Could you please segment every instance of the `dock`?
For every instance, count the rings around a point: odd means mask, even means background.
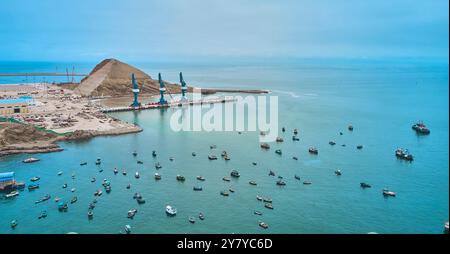
[[[104,108],[100,110],[103,113],[120,112],[127,111],[142,110],[153,109],[157,109],[173,107],[181,107],[185,105],[194,105],[211,104],[220,103],[233,102],[237,100],[234,98],[222,98],[220,99],[209,99],[193,101],[180,101],[170,102],[166,104],[154,103],[150,103],[136,107],[131,106],[123,107]]]

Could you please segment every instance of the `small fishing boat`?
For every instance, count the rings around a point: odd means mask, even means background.
[[[100,173],[103,172],[103,169],[100,168],[99,171]],[[74,178],[73,176],[72,178]]]
[[[12,198],[19,195],[19,192],[17,191],[13,191],[5,195],[6,198]]]
[[[256,162],[252,162],[252,165],[256,166],[258,164]]]
[[[174,160],[174,157],[170,157],[169,160],[172,161]]]
[[[318,154],[318,149],[314,147],[311,147],[308,149],[309,153],[314,154]]]
[[[11,228],[14,229],[16,228],[18,224],[17,220],[12,220],[10,224]]]
[[[230,180],[231,179],[227,177],[223,177],[222,180],[225,181],[229,182]]]
[[[261,196],[257,195],[256,194],[256,198],[258,201],[262,201],[263,199]]]
[[[192,156],[195,157],[196,155],[196,153],[194,152],[192,152]]]
[[[281,137],[277,137],[276,140],[276,142],[282,142],[285,140]]]
[[[343,133],[341,132],[339,132],[339,135],[343,135]]]
[[[176,178],[177,182],[178,181],[184,182],[185,181],[185,177],[181,175],[177,175]]]
[[[333,146],[336,145],[336,142],[332,141],[329,141],[329,144]]]
[[[39,187],[39,184],[32,184],[28,185],[28,190],[30,191],[36,189],[40,188]]]
[[[236,170],[232,170],[230,174],[232,177],[240,177],[240,175],[238,171]]]
[[[76,202],[77,202],[78,198],[77,200],[77,196],[75,196],[71,199],[70,203],[72,204]]]
[[[61,199],[62,198],[56,197],[55,197],[54,201],[57,202],[59,202]]]
[[[296,180],[300,180],[300,176],[296,175],[294,175],[294,177]]]
[[[94,214],[92,209],[88,209],[87,215],[88,217],[88,219],[92,219],[94,215]]]
[[[131,188],[131,184],[128,184],[126,187],[126,189],[130,189]]]
[[[303,184],[306,185],[310,185],[313,183],[309,181],[304,181]]]
[[[293,130],[294,135],[297,135],[298,134],[298,130],[296,129]]]
[[[262,201],[266,203],[272,203],[272,199],[267,197],[264,197]]]
[[[349,131],[353,131],[353,126],[351,125],[349,125],[348,128]]]
[[[269,209],[274,209],[272,203],[265,203],[264,206],[265,207]]]
[[[64,173],[61,171],[60,171],[56,174],[59,176],[60,176]]]
[[[397,158],[409,161],[413,161],[413,155],[409,153],[407,149],[403,150],[402,148],[397,148],[395,152],[395,154]]]
[[[35,205],[36,204],[43,202],[44,202],[50,199],[52,197],[48,194],[47,194],[42,198],[40,199],[35,201]]]
[[[219,193],[223,196],[229,196],[229,193],[226,191],[222,191]]]
[[[193,217],[189,217],[189,219],[188,219],[190,223],[194,224],[195,222],[195,218]]]
[[[230,159],[231,158],[227,155],[223,157],[224,160],[229,161]]]
[[[364,147],[361,145],[357,145],[356,148],[360,150]]]
[[[138,196],[140,197],[136,198],[137,203],[140,204],[144,204],[145,202],[145,200],[142,196]]]
[[[138,178],[136,179],[140,178],[140,176],[138,172],[135,173],[135,178]]]
[[[254,214],[257,215],[261,216],[262,214],[262,212],[256,210],[255,209]]]
[[[160,163],[158,162],[156,163],[155,164],[155,168],[157,169],[161,169],[162,167]]]
[[[254,181],[249,181],[249,184],[252,185],[256,186],[258,184]]]
[[[35,158],[31,157],[26,159],[25,160],[24,158],[23,163],[32,163],[40,161],[40,159]]]
[[[338,176],[341,176],[342,174],[340,170],[336,170],[334,173]]]
[[[106,193],[110,193],[111,191],[111,186],[109,185],[105,187],[105,189]]]
[[[176,208],[169,205],[167,205],[165,210],[167,215],[171,216],[175,216],[177,213],[177,212]]]
[[[96,178],[94,176],[91,180],[92,183],[96,181]]]
[[[113,171],[114,174],[116,175],[118,172],[119,171],[115,168]]]
[[[155,150],[152,151],[152,156],[155,157],[157,156],[157,154]]]
[[[202,187],[200,186],[194,186],[193,189],[195,191],[202,191]]]
[[[135,199],[141,198],[142,197],[140,193],[135,193],[133,197]]]
[[[211,160],[217,160],[217,157],[214,155],[208,155],[208,159]]]
[[[218,146],[215,145],[210,145],[210,149],[214,149]]]
[[[92,201],[89,205],[89,209],[91,210],[95,208],[95,203],[93,202]]]
[[[412,129],[416,131],[417,134],[423,134],[427,135],[430,134],[430,131],[423,122],[419,122],[415,124],[412,127]]]
[[[38,217],[38,219],[46,218],[47,216],[47,211],[43,210],[45,211],[42,211]]]
[[[227,152],[226,151],[222,151],[221,156],[222,157],[223,157],[227,156]]]
[[[130,234],[131,232],[131,226],[129,225],[125,225],[124,229],[126,234]]]
[[[101,196],[102,194],[102,190],[98,189],[95,193],[94,191],[94,196]]]
[[[269,172],[269,176],[275,176],[275,175],[274,171],[270,170]]]
[[[396,195],[396,193],[392,191],[390,191],[387,189],[383,189],[382,194],[384,195],[382,196],[389,197],[395,197]]]
[[[445,234],[449,234],[449,222],[445,222],[444,227],[444,232]]]
[[[265,150],[270,149],[270,145],[267,143],[263,143],[259,146],[263,149],[267,149]]]
[[[36,177],[33,177],[29,180],[33,182],[40,180],[40,177],[38,176],[34,176]]]
[[[58,209],[60,212],[64,212],[68,210],[68,206],[67,203],[61,202],[59,202],[58,205]]]
[[[343,144],[340,146],[345,147],[346,147],[346,144]]]
[[[100,165],[101,163],[101,161],[97,161],[96,160],[95,165]]]
[[[285,127],[282,127],[282,132],[285,132]]]
[[[124,176],[128,174],[127,173],[124,169],[122,172],[122,176],[123,174]]]
[[[267,224],[263,222],[259,222],[259,226],[264,229],[267,229],[268,228],[268,224]]]
[[[156,172],[154,176],[155,180],[161,180],[161,175],[157,173]]]
[[[233,193],[236,191],[234,189],[230,187],[229,190],[232,194]]]
[[[16,182],[16,184],[15,185],[18,190],[23,190],[25,187],[25,183],[23,182]]]
[[[136,157],[137,156],[137,152],[135,151],[131,154]]]
[[[137,209],[132,209],[128,211],[127,216],[128,218],[132,219],[135,215],[137,213]]]
[[[292,140],[295,141],[299,141],[300,139],[296,136],[292,136]]]
[[[143,161],[138,160],[137,163],[138,164],[143,164]]]
[[[205,218],[203,213],[201,212],[200,212],[198,217],[199,217],[200,220],[204,220]]]
[[[281,155],[282,155],[282,150],[281,149],[277,149],[275,152],[276,154]]]
[[[206,179],[202,176],[197,176],[196,179],[201,181],[205,181]]]
[[[71,178],[74,179],[75,179],[75,173],[72,173]]]
[[[286,184],[284,181],[280,180],[279,179],[276,183],[276,185],[281,186],[285,186]]]
[[[75,192],[76,190],[76,188],[72,188],[71,191],[71,192]]]
[[[361,182],[360,185],[361,188],[371,188],[371,185],[364,182]]]
[[[80,163],[80,166],[84,166],[87,165],[87,162],[84,162]]]

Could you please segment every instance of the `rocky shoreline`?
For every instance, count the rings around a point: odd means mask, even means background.
[[[70,134],[64,136],[46,135],[42,139],[42,137],[36,138],[41,140],[35,141],[36,135],[29,135],[30,141],[28,142],[24,141],[20,143],[10,144],[2,144],[0,147],[0,157],[9,155],[26,153],[29,154],[42,153],[59,152],[65,150],[56,143],[61,142],[70,141],[85,140],[93,138],[99,136],[109,136],[126,134],[133,133],[138,133],[144,130],[137,126],[127,126],[129,127],[116,128],[118,129],[103,131],[96,131],[78,130]],[[17,128],[18,126],[29,129],[29,126],[24,127],[20,125],[13,126],[13,128]]]

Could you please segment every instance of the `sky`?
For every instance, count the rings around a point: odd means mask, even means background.
[[[95,60],[110,57],[128,60],[163,60],[205,58],[285,58],[338,57],[352,58],[407,57],[435,57],[448,59],[449,49],[449,0],[392,0],[388,1],[372,0],[227,0],[166,0],[162,1],[142,0],[82,0],[72,1],[50,0],[0,0],[0,60]]]

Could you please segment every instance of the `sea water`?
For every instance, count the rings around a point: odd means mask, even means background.
[[[174,132],[170,127],[170,117],[177,109],[154,110],[116,113],[111,116],[137,124],[145,130],[140,133],[109,137],[99,137],[86,141],[60,143],[64,152],[32,155],[41,159],[38,163],[26,164],[20,162],[31,155],[15,155],[0,158],[0,172],[15,171],[17,181],[24,181],[28,184],[31,177],[40,176],[40,188],[34,191],[21,191],[18,197],[11,199],[0,198],[0,233],[119,233],[127,223],[135,233],[442,233],[444,224],[449,218],[449,176],[448,61],[394,60],[326,60],[322,59],[257,63],[232,62],[203,64],[134,63],[155,78],[160,71],[166,80],[178,82],[178,72],[182,71],[188,84],[203,87],[221,87],[267,89],[271,91],[270,96],[278,96],[280,136],[284,137],[284,143],[271,143],[271,149],[266,151],[259,148],[259,132]],[[1,72],[8,66],[13,71],[51,71],[63,63],[18,63],[10,64],[3,62]],[[415,157],[413,162],[399,161],[393,153],[397,147],[407,148]],[[431,135],[419,136],[410,127],[419,120],[423,120],[431,130]],[[93,220],[88,220],[87,211],[97,189],[103,189],[103,195],[98,197]],[[56,195],[69,203],[68,212],[59,212],[53,199]],[[263,202],[257,200],[256,195],[273,199],[273,211],[265,208]],[[174,218],[165,215],[165,205],[177,207],[178,213]],[[221,180],[235,168],[242,175],[227,182]],[[101,185],[102,179],[109,179],[112,187],[111,193],[106,193]],[[133,197],[135,192],[140,192],[147,202],[139,206]],[[385,198],[382,194],[383,187],[398,193],[396,197]],[[81,72],[88,72],[95,63],[77,64]],[[52,194],[51,200],[38,204],[33,203],[46,194]],[[227,197],[219,195],[221,191],[231,187],[236,191]],[[133,208],[139,210],[133,220],[127,218],[127,211]],[[300,141],[291,141],[293,128],[298,128]],[[309,146],[318,147],[319,155],[308,154]],[[283,177],[286,186],[275,185],[278,175]],[[232,160],[224,161],[220,155],[224,149]],[[10,222],[15,218],[19,224],[16,229],[10,229]],[[371,184],[372,188],[360,189],[360,181]],[[48,210],[47,218],[37,219],[42,210]],[[259,221],[263,221],[270,226],[265,230],[258,226]],[[179,182],[175,179],[178,174],[185,176],[187,181]],[[206,157],[214,153],[219,160],[211,161]],[[157,172],[162,175],[162,180],[156,181],[153,176]],[[13,83],[9,78],[1,78],[0,83]],[[101,166],[94,165],[97,157],[102,158]],[[202,186],[204,191],[193,191],[193,186]],[[205,214],[205,220],[198,220],[198,212]],[[187,220],[190,216],[197,218],[194,225]],[[346,129],[349,123],[355,127],[352,133]],[[70,204],[70,198],[78,196],[78,202]],[[195,178],[200,174],[207,180],[202,182]],[[157,171],[154,165],[157,161],[163,166]],[[282,156],[275,154],[275,149],[282,149]],[[276,177],[268,176],[269,170],[274,170]],[[138,180],[134,176],[136,170],[142,175]],[[341,169],[341,177],[334,174],[336,169]],[[337,144],[333,147],[327,143],[333,139]],[[257,186],[249,185],[250,180],[257,181]],[[255,210],[262,211],[262,216],[254,215]],[[311,181],[312,185],[303,185],[302,181]],[[152,150],[157,150],[157,156],[152,158]],[[117,175],[112,174],[115,167],[120,171]],[[122,169],[126,169],[128,175],[122,176]],[[301,176],[301,181],[295,180],[294,175]],[[216,149],[209,149],[212,144],[218,145]],[[357,150],[356,145],[363,145],[363,149]],[[89,163],[85,166],[78,165],[84,161]],[[66,189],[61,188],[64,183],[69,184]],[[92,176],[98,180],[91,184]],[[280,132],[284,125],[286,133]],[[16,79],[15,83],[26,82]]]

